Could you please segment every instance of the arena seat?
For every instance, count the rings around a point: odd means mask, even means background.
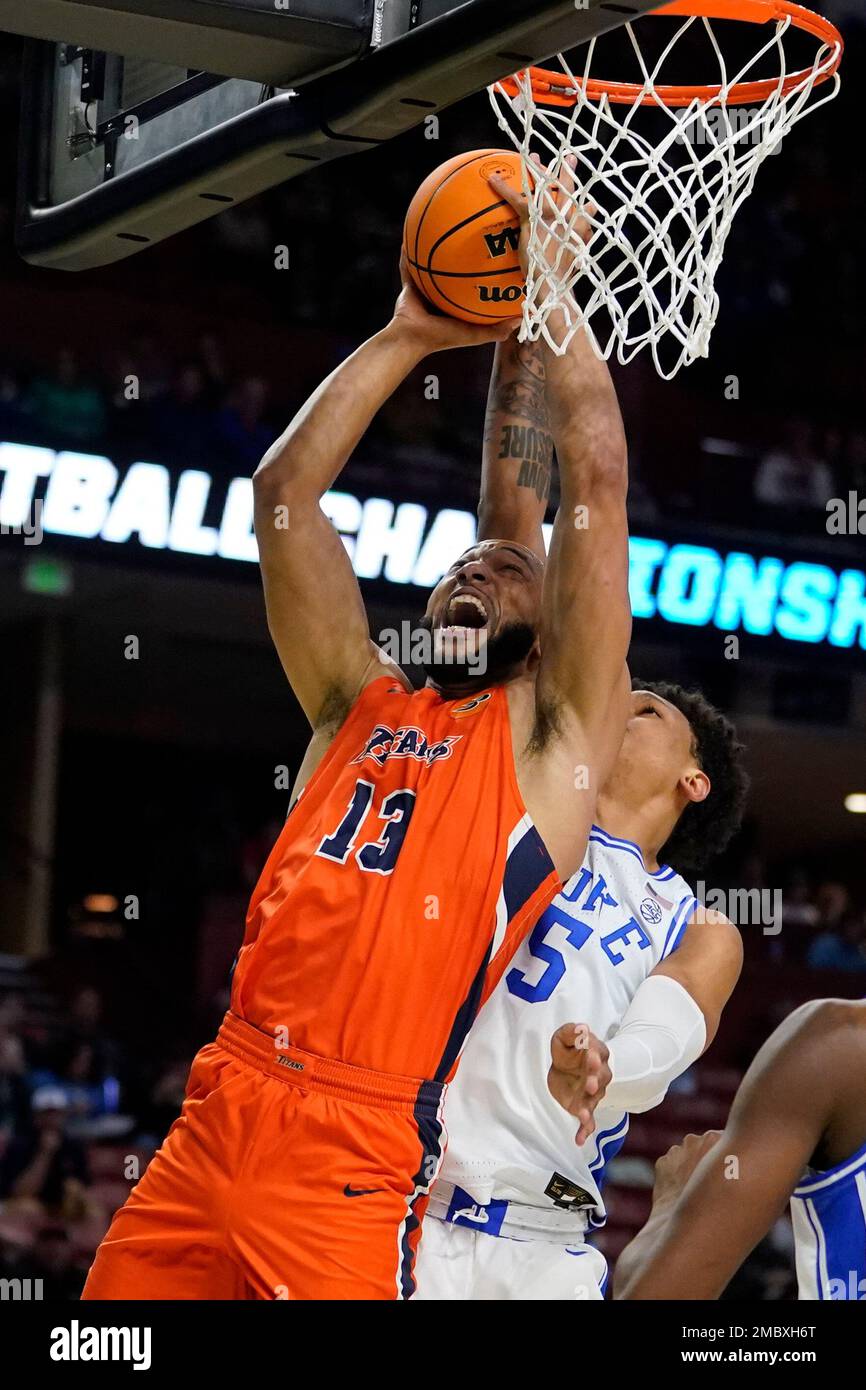
[[[612,1271],[616,1260],[635,1233],[633,1229],[609,1225],[593,1236],[592,1244],[602,1252]]]
[[[650,1112],[646,1115],[636,1115],[631,1117],[628,1139],[628,1152],[630,1156],[645,1156],[653,1162],[670,1147],[682,1139],[684,1131],[682,1122],[669,1123],[662,1119],[656,1118],[654,1112]]]
[[[698,1089],[701,1096],[712,1095],[718,1096],[730,1101],[734,1096],[742,1078],[742,1073],[734,1067],[707,1066],[700,1069],[698,1084]]]
[[[669,1095],[664,1105],[664,1120],[672,1125],[680,1123],[686,1128],[699,1131],[723,1128],[726,1123],[729,1110],[729,1101],[727,1097],[716,1093],[706,1093],[702,1091],[695,1095]]]
[[[615,1185],[611,1184],[606,1193],[606,1206],[608,1210],[609,1223],[614,1226],[622,1226],[636,1230],[644,1224],[649,1214],[651,1205],[651,1193],[648,1189]]]
[[[123,1181],[113,1181],[103,1180],[90,1184],[89,1195],[102,1206],[109,1216],[123,1206],[130,1194],[131,1184]]]
[[[127,1196],[130,1184],[123,1177],[125,1166],[130,1156],[137,1157],[139,1165],[139,1172],[143,1172],[150,1155],[127,1145],[93,1143],[88,1146],[88,1161],[93,1182],[102,1180],[113,1182],[123,1179]]]

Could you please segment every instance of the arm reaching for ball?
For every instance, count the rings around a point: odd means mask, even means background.
[[[522,772],[527,794],[543,803],[554,796],[553,782],[561,789],[565,750],[577,752],[593,796],[604,783],[620,748],[631,695],[626,661],[631,635],[631,615],[628,586],[627,447],[616,392],[606,363],[597,356],[584,330],[574,334],[565,352],[557,355],[546,342],[538,344],[536,361],[543,372],[547,423],[559,466],[560,496],[544,578],[532,748],[552,755],[537,759]],[[529,234],[529,200],[502,179],[491,178],[491,186],[520,218],[520,251],[525,267]],[[582,241],[590,238],[589,222],[578,218],[577,232]],[[560,175],[564,187],[573,179],[568,167]]]
[[[319,506],[379,409],[416,365],[431,352],[501,340],[515,329],[514,320],[480,328],[430,312],[410,282],[401,262],[402,289],[391,322],[358,349],[320,385],[265,456],[254,477],[255,525],[264,585],[269,628],[288,679],[313,729],[334,732],[363,688],[380,675],[395,672],[371,638],[358,583],[340,537]]]
[[[546,395],[546,373],[540,344],[519,342],[514,335],[497,345],[487,404],[482,462],[482,482],[478,513],[478,539],[506,539],[528,547],[543,563],[546,557],[542,527],[550,492],[553,452]]]

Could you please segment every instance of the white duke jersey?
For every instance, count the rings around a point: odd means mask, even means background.
[[[581,1226],[604,1224],[605,1214],[601,1191],[605,1166],[625,1141],[629,1117],[623,1112],[598,1108],[595,1132],[580,1149],[575,1143],[576,1122],[550,1095],[547,1084],[552,1033],[566,1022],[584,1023],[605,1042],[615,1034],[636,991],[652,970],[675,950],[698,903],[690,887],[670,867],[648,872],[638,846],[593,826],[583,864],[541,917],[472,1027],[454,1080],[447,1091],[444,1119],[449,1141],[441,1174],[442,1185],[451,1184],[480,1205],[510,1201],[552,1211],[581,1213]]]
[[[791,1199],[791,1211],[795,1242],[795,1254],[800,1300],[866,1300],[866,1148],[865,1144],[848,1159],[825,1172],[810,1172],[795,1190]]]

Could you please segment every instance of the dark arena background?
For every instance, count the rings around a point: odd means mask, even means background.
[[[0,34],[0,531],[0,1278],[42,1278],[47,1299],[76,1300],[97,1243],[178,1111],[192,1054],[219,1026],[249,894],[284,817],[308,733],[269,642],[245,490],[262,454],[321,379],[391,315],[403,216],[418,182],[452,153],[502,143],[483,91],[368,152],[327,163],[113,264],[74,272],[26,263],[15,246],[22,38]],[[854,0],[823,0],[846,37],[842,93],[766,162],[734,225],[718,282],[722,307],[708,358],[662,383],[646,353],[614,372],[630,444],[635,674],[698,685],[738,723],[753,784],[745,827],[722,862],[705,865],[697,896],[733,903],[745,943],[745,969],[714,1044],[655,1111],[636,1116],[606,1186],[611,1219],[596,1238],[611,1264],[648,1212],[654,1159],[684,1133],[722,1126],[739,1079],[757,1048],[791,1008],[812,997],[866,995],[866,401],[863,128],[866,22]],[[491,347],[428,359],[384,407],[339,482],[329,505],[359,574],[374,635],[418,615],[439,574],[472,539]],[[796,1298],[790,1225],[783,1216],[727,1291],[730,1299],[777,1301]],[[63,1158],[30,1201],[14,1199],[17,1156],[39,1126],[47,1088],[64,1093]],[[39,534],[24,534],[10,520],[25,485],[39,501],[57,470],[69,474]],[[132,465],[145,463],[134,497],[101,528],[90,519]],[[753,585],[780,569],[788,601],[765,604]]]

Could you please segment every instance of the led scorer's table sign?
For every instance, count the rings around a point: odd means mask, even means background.
[[[235,478],[225,485],[201,470],[183,470],[173,487],[173,472],[161,465],[138,461],[123,474],[106,457],[11,443],[0,444],[0,530],[32,529],[36,513],[33,501],[47,479],[39,520],[45,534],[253,563],[257,561],[250,478]],[[837,571],[823,564],[736,551],[721,552],[706,545],[670,544],[661,540],[634,536],[630,542],[630,594],[635,617],[762,636],[774,635],[790,641],[866,649],[866,573],[851,568]],[[358,578],[429,589],[475,537],[475,518],[470,512],[377,498],[360,499],[344,491],[330,491],[321,506],[340,533]],[[218,525],[204,524],[206,509],[213,514],[213,490],[223,489]]]

